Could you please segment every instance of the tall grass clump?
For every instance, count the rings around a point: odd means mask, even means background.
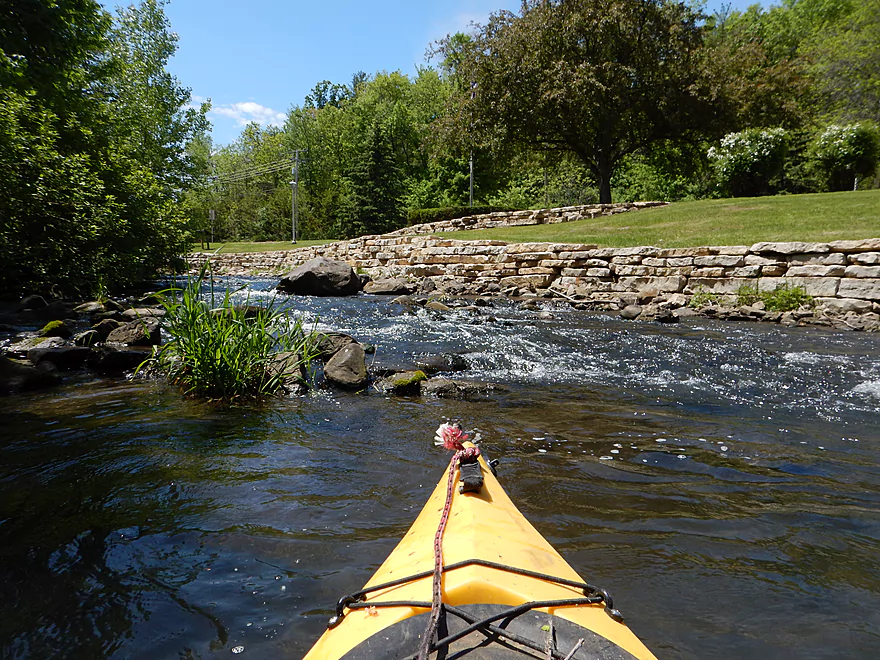
[[[301,319],[291,323],[288,315],[275,307],[274,301],[266,307],[231,304],[232,291],[226,290],[219,302],[209,273],[204,268],[198,277],[189,279],[184,289],[168,289],[159,295],[166,311],[165,328],[171,338],[166,344],[156,349],[149,363],[190,396],[229,403],[241,400],[258,400],[282,391],[291,383],[307,386],[306,373],[311,362],[317,355],[317,334],[304,331]],[[210,283],[208,301],[200,298],[201,287],[207,278]]]

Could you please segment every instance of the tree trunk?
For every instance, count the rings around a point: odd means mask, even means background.
[[[608,204],[612,203],[610,180],[610,171],[601,172],[598,176],[599,192],[599,204]]]

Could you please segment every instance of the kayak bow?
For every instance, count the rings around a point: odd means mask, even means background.
[[[567,660],[587,658],[657,660],[623,622],[607,593],[586,583],[513,505],[482,455],[478,461],[485,482],[479,492],[453,491],[447,524],[442,541],[442,617],[435,637],[441,642],[438,657],[491,658],[553,658]],[[306,656],[304,660],[359,660],[368,658],[415,659],[430,616],[435,559],[433,540],[446,503],[448,470],[458,470],[453,461],[410,530],[362,590],[340,600],[328,629]]]

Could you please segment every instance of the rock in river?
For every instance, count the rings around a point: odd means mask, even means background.
[[[354,342],[347,344],[337,351],[325,366],[324,371],[325,378],[333,384],[350,389],[359,389],[367,384],[367,375],[365,357],[365,352],[360,344]]]
[[[357,294],[362,288],[361,280],[350,266],[344,262],[321,257],[317,257],[296,268],[281,280],[277,287],[280,292],[301,295],[328,296],[347,296]]]

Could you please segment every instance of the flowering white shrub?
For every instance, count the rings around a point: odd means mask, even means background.
[[[867,124],[856,123],[844,126],[833,124],[828,126],[816,139],[811,147],[810,153],[814,167],[825,179],[828,186],[831,190],[851,189],[859,176],[868,176],[876,172],[880,155],[880,137],[876,128]]]
[[[766,194],[772,189],[776,178],[781,174],[787,150],[787,132],[781,128],[749,129],[741,132],[728,134],[722,139],[719,146],[710,148],[707,154],[714,167],[719,183],[735,196],[742,196]]]

